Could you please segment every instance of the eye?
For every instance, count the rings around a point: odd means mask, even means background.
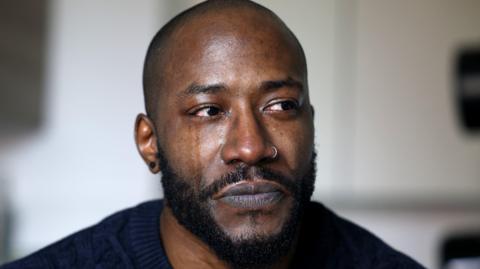
[[[219,115],[221,112],[220,108],[219,108],[215,106],[205,106],[191,112],[190,115],[200,117],[213,117]]]
[[[284,101],[277,102],[270,105],[265,108],[266,111],[285,111],[294,110],[298,109],[298,103],[292,100],[282,100]]]

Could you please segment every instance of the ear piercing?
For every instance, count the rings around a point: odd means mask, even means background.
[[[149,165],[150,169],[156,168],[154,167],[156,166],[155,162],[150,162]]]

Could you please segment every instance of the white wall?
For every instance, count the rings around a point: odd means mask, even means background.
[[[342,149],[334,160],[339,182],[331,203],[339,212],[374,232],[398,249],[412,256],[429,268],[437,268],[439,259],[439,250],[442,240],[452,232],[466,230],[477,230],[480,225],[480,138],[464,134],[458,124],[453,90],[454,58],[456,52],[463,46],[480,41],[480,2],[475,0],[410,0],[398,1],[368,0],[352,1],[337,1],[338,27],[337,41],[350,41],[351,46],[337,42],[334,46],[341,49],[335,61],[342,70],[336,70],[336,91],[340,91],[336,102],[335,123],[336,149]],[[342,52],[350,57],[342,57]]]
[[[355,92],[352,113],[354,117],[354,151],[352,187],[355,194],[365,197],[373,196],[388,199],[405,200],[409,199],[425,201],[473,200],[478,203],[480,195],[480,136],[467,136],[461,130],[457,119],[453,85],[455,55],[462,46],[480,42],[480,1],[474,0],[406,0],[402,1],[362,0],[357,3],[355,62]]]

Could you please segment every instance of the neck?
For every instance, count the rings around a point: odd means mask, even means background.
[[[169,261],[173,268],[197,268],[201,269],[214,268],[224,269],[231,268],[227,263],[217,257],[215,253],[202,241],[180,224],[178,222],[171,211],[170,207],[166,204],[160,217],[160,232],[163,245]],[[289,264],[293,256],[293,251],[295,247],[293,247],[289,254],[281,259],[275,264],[268,268],[273,269],[285,269],[289,267]]]

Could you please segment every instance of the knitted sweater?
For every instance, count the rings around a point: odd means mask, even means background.
[[[172,268],[162,246],[159,229],[159,219],[163,206],[163,200],[157,200],[144,203],[132,208],[121,211],[112,215],[95,225],[67,237],[22,259],[0,267],[0,269],[66,268],[87,268],[106,269],[137,268],[146,269],[151,268],[168,269]],[[304,216],[302,229],[297,250],[291,268],[357,268],[365,269],[424,268],[408,257],[394,250],[372,234],[356,225],[339,217],[319,203],[311,202],[308,206]]]

